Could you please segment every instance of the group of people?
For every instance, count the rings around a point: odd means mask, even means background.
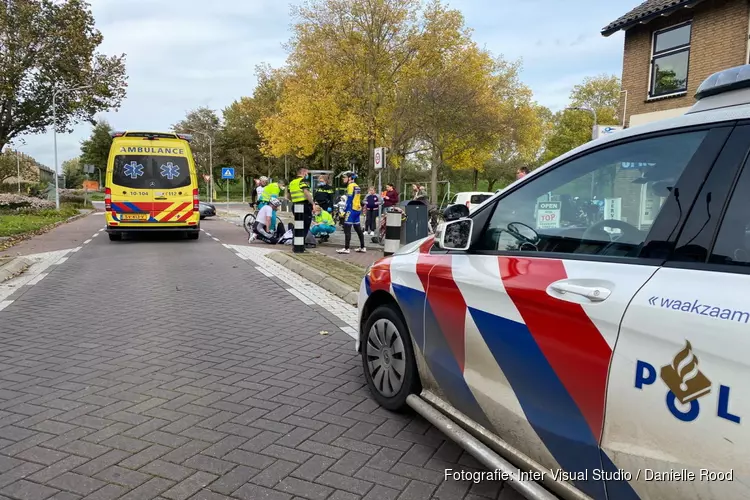
[[[325,239],[336,230],[332,216],[334,188],[329,185],[325,176],[319,176],[314,198],[306,178],[309,173],[307,167],[300,167],[297,172],[297,177],[289,183],[288,196],[292,204],[302,206],[304,234]],[[259,209],[249,242],[257,239],[272,244],[278,243],[283,237],[286,231],[282,222],[278,220],[277,213],[282,204],[280,197],[286,186],[282,180],[271,184],[266,176],[260,178],[256,189],[257,205]],[[366,252],[363,230],[361,224],[361,215],[363,208],[367,211],[368,225],[370,234],[374,234],[375,216],[379,201],[372,190],[376,203],[372,211],[369,199],[362,205],[360,186],[356,182],[357,174],[351,171],[347,171],[341,174],[342,181],[346,186],[346,202],[344,224],[345,246],[337,252],[344,254],[350,253],[352,227],[357,234],[360,245],[356,252]],[[313,246],[314,242],[306,245]]]

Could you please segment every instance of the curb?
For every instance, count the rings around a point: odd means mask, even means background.
[[[285,252],[276,251],[265,255],[270,259],[280,264],[340,298],[350,305],[356,306],[358,302],[358,290],[327,274],[312,268],[307,267],[303,264],[290,256]]]
[[[26,271],[33,263],[31,260],[25,257],[17,257],[12,259],[7,263],[1,266],[0,267],[0,283],[8,280]]]

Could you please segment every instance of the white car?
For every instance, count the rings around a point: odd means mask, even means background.
[[[410,405],[490,469],[484,479],[505,479],[528,498],[566,498],[683,500],[688,499],[750,499],[750,393],[750,294],[750,65],[715,74],[700,85],[695,106],[683,116],[628,129],[585,144],[515,182],[470,214],[464,205],[450,206],[436,235],[408,245],[371,266],[361,284],[359,303],[360,332],[356,340],[368,386],[379,405],[394,411]]]
[[[451,203],[451,204],[458,204],[465,205],[471,211],[485,201],[492,197],[495,193],[487,192],[480,192],[476,191],[474,192],[460,192],[455,195]]]

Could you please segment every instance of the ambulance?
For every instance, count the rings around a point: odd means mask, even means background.
[[[199,191],[194,161],[189,145],[193,136],[176,133],[137,132],[112,132],[113,138],[106,171],[105,192],[106,230],[111,241],[120,241],[125,234],[140,232],[183,232],[189,239],[198,240],[200,233]]]

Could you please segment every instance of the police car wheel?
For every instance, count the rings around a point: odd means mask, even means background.
[[[410,336],[401,316],[391,305],[384,305],[377,308],[370,316],[366,324],[362,341],[362,360],[366,380],[375,400],[383,407],[393,412],[406,408],[406,399],[410,394],[418,392],[419,382],[417,368]]]

